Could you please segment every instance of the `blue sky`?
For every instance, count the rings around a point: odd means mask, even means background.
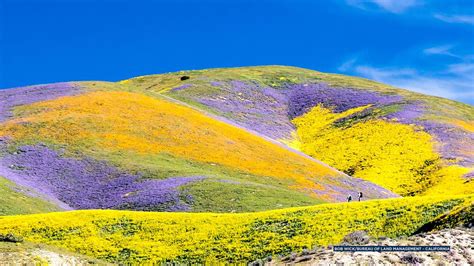
[[[275,64],[298,66],[326,72],[340,73],[365,77],[408,89],[474,104],[474,1],[384,0],[336,0],[332,1],[298,0],[224,0],[158,0],[154,1],[120,0],[0,0],[0,88],[65,81],[88,80],[105,80],[114,81],[141,75],[192,69]]]

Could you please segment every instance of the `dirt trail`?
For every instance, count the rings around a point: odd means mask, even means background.
[[[97,265],[110,265],[108,263],[80,255],[73,254],[63,251],[56,250],[56,248],[46,247],[40,244],[24,243],[12,243],[0,242],[0,265],[40,265],[63,266]]]

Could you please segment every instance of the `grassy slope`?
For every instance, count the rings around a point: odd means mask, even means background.
[[[20,188],[13,183],[6,179],[0,176],[0,215],[8,215],[27,214],[60,211],[61,209],[57,207],[53,204],[45,201],[39,198],[26,195],[29,191],[24,188]]]
[[[114,262],[144,262],[148,263],[170,261],[193,262],[214,261],[245,262],[275,254],[284,254],[320,245],[336,244],[340,242],[343,236],[356,230],[367,230],[370,235],[375,237],[382,236],[395,237],[412,234],[425,224],[454,209],[456,213],[460,206],[471,206],[474,199],[473,195],[453,197],[418,197],[398,199],[378,200],[363,202],[330,204],[262,212],[258,213],[228,214],[156,213],[117,211],[79,211],[21,216],[0,217],[0,234],[11,233],[23,237],[29,241],[43,243],[65,248],[75,252]]]

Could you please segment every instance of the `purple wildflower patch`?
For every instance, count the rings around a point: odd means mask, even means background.
[[[424,114],[424,111],[426,107],[420,102],[416,102],[414,103],[409,103],[402,105],[399,111],[392,113],[387,115],[386,118],[391,119],[395,119],[400,122],[402,123],[409,124],[413,123]]]
[[[472,171],[464,175],[464,179],[465,178],[470,180],[471,183],[473,181],[470,179],[474,179],[474,171]]]
[[[134,175],[121,171],[105,162],[87,158],[78,159],[65,157],[60,153],[42,145],[24,146],[15,154],[10,154],[1,159],[1,168],[7,167],[16,177],[14,181],[23,185],[37,190],[59,200],[74,209],[123,209],[169,211],[186,210],[189,206],[182,201],[183,196],[178,187],[203,178],[198,176],[192,177],[175,177],[162,180],[143,180],[140,175]],[[5,177],[9,178],[9,173]]]
[[[402,99],[400,96],[392,95],[382,95],[378,93],[348,88],[335,88],[323,83],[316,84],[298,84],[290,86],[289,96],[289,118],[295,118],[309,111],[313,107],[320,104],[327,108],[331,108],[336,112],[342,112],[354,108],[370,104],[377,106],[381,106],[386,105],[400,101]]]
[[[178,87],[173,88],[172,91],[178,91],[188,88],[192,86],[192,84],[185,84],[183,85],[182,85]]]
[[[222,82],[217,81],[213,81],[209,83],[211,84],[211,85],[215,87],[220,87],[224,85],[224,83]]]
[[[442,157],[450,162],[463,166],[469,167],[474,164],[474,159],[471,154],[472,150],[474,150],[474,133],[464,131],[464,130],[455,126],[445,123],[428,120],[422,118],[427,108],[420,102],[405,104],[400,111],[387,115],[386,118],[391,119],[396,119],[398,122],[406,124],[414,124],[422,127],[424,131],[430,134],[437,141],[438,145],[437,150],[441,153]]]
[[[320,103],[328,107],[334,108],[337,113],[353,108],[369,104],[380,106],[400,101],[402,97],[391,95],[381,95],[377,93],[360,90],[344,88],[334,88],[324,84],[303,84],[289,85],[279,89],[274,88],[250,81],[247,82],[236,80],[225,82],[211,82],[212,86],[221,87],[218,94],[194,99],[198,102],[219,111],[240,125],[274,139],[291,139],[291,134],[294,130],[291,119],[303,114]]]
[[[469,167],[474,165],[474,159],[471,154],[474,149],[474,133],[464,131],[460,128],[444,123],[440,123],[432,121],[426,121],[422,120],[420,121],[416,121],[415,124],[422,126],[424,130],[434,137],[434,138],[440,145],[438,149],[444,159],[454,162],[459,165]]]
[[[294,128],[287,116],[288,110],[286,97],[283,91],[269,87],[262,86],[256,83],[239,81],[234,80],[226,83],[222,82],[216,83],[214,85],[219,85],[221,89],[220,93],[209,97],[197,98],[196,100],[200,103],[222,112],[225,116],[231,119],[241,126],[255,131],[271,138],[276,139],[284,138],[289,139]]]
[[[59,83],[43,85],[31,86],[18,88],[6,89],[0,90],[0,122],[4,121],[8,119],[12,116],[11,110],[16,106],[30,104],[36,102],[54,99],[59,97],[73,95],[77,94],[81,92],[81,88],[77,84],[66,82],[68,83]]]

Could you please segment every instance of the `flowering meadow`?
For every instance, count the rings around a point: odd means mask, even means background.
[[[255,213],[234,214],[190,213],[159,213],[120,211],[79,211],[20,216],[0,217],[0,234],[10,233],[32,242],[43,243],[65,248],[71,251],[116,263],[145,263],[149,264],[170,262],[181,263],[211,263],[216,262],[243,263],[272,256],[288,254],[317,246],[340,243],[343,237],[352,231],[365,230],[373,237],[393,237],[410,235],[429,222],[435,221],[438,217],[451,210],[456,213],[469,208],[474,198],[466,197],[419,197],[350,203],[323,204],[312,207],[297,208]]]
[[[225,69],[196,70],[137,77],[117,82],[70,82],[0,90],[0,234],[22,239],[28,244],[42,243],[114,263],[131,264],[146,263],[242,263],[338,243],[350,232],[365,230],[373,237],[394,237],[411,235],[420,230],[454,226],[473,216],[474,186],[474,107],[453,101],[407,91],[364,79],[283,66],[265,66]],[[358,192],[364,193],[361,202],[357,202]],[[356,202],[346,203],[349,194]]]

